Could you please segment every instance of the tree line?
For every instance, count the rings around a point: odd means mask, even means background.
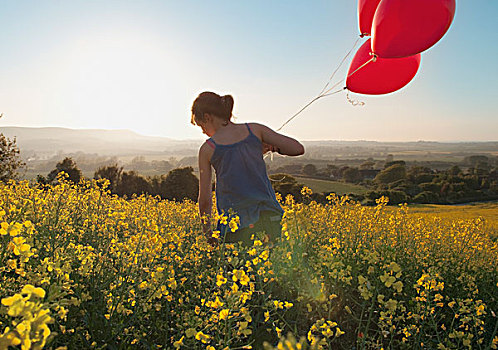
[[[313,164],[286,169],[312,177],[334,179],[360,184],[371,190],[364,195],[351,193],[350,197],[365,204],[374,204],[376,199],[382,196],[390,197],[390,204],[405,203],[432,203],[449,204],[498,199],[498,169],[491,159],[481,155],[467,156],[463,162],[467,167],[466,172],[456,165],[446,170],[439,171],[423,166],[414,166],[408,167],[404,161],[386,161],[383,169],[373,170],[374,162],[367,162],[358,168],[329,165],[324,169],[319,169]],[[116,164],[100,166],[94,173],[93,179],[108,179],[111,193],[125,197],[130,197],[134,195],[148,194],[170,200],[197,199],[199,187],[198,180],[191,166],[172,169],[166,175],[144,176],[132,170],[126,171]],[[19,179],[19,173],[26,164],[21,160],[15,137],[12,141],[0,133],[0,181],[5,182]],[[60,172],[66,173],[70,182],[78,183],[84,176],[72,158],[67,157],[56,164],[55,168],[46,176],[38,175],[37,182],[46,185],[56,183]],[[298,202],[310,197],[302,193],[303,186],[294,177],[286,173],[278,173],[269,176],[274,189],[284,197],[290,193]],[[325,203],[328,193],[312,193],[311,199]]]
[[[123,171],[123,167],[118,166],[118,163],[99,167],[94,173],[93,178],[97,180],[103,179],[107,179],[109,184],[108,189],[114,194],[120,196],[129,198],[135,195],[149,194],[154,196],[158,196],[164,199],[182,201],[180,200],[188,199],[196,201],[199,188],[198,179],[194,174],[194,169],[190,167],[177,168],[170,171],[165,175],[157,176],[144,176],[134,171]],[[77,184],[83,179],[83,174],[72,158],[66,157],[56,165],[56,166],[47,176],[37,175],[37,183],[48,185],[57,183],[59,174],[63,172],[67,175],[67,180]]]
[[[455,165],[445,171],[438,171],[425,167],[419,166],[407,167],[404,161],[395,161],[386,163],[385,167],[378,173],[371,183],[373,189],[365,197],[367,204],[371,203],[381,196],[388,196],[392,204],[403,203],[419,203],[452,204],[479,201],[494,200],[498,199],[498,169],[490,167],[486,156],[473,156],[472,162],[465,173],[459,166]]]
[[[466,166],[465,170],[457,165],[452,166],[445,170],[435,170],[423,165],[408,166],[404,160],[395,160],[386,161],[382,169],[372,169],[375,163],[371,161],[366,162],[359,167],[344,166],[340,167],[330,164],[319,169],[313,164],[299,165],[294,163],[278,169],[317,179],[333,180],[362,185],[370,190],[364,195],[351,193],[349,197],[368,205],[375,205],[375,200],[383,196],[389,197],[391,204],[408,203],[420,203],[451,204],[478,201],[494,200],[498,199],[498,168],[495,160],[483,155],[466,156],[462,162]],[[269,176],[274,178],[274,186],[276,190],[295,195],[299,199],[301,186],[292,176],[281,173]],[[321,196],[316,195],[316,200],[322,200],[326,193]],[[275,179],[282,178],[281,182]]]

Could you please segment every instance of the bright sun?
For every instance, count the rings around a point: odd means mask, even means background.
[[[143,123],[151,123],[160,118],[164,119],[166,105],[174,101],[174,92],[181,81],[178,60],[164,42],[151,36],[133,33],[129,34],[106,32],[88,36],[76,41],[60,58],[57,75],[59,94],[63,96],[62,105],[69,118],[84,118],[85,123],[104,128],[130,128],[136,130],[137,119]],[[147,115],[143,114],[147,109]]]

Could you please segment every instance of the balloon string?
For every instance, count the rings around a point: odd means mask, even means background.
[[[318,95],[319,95],[323,94],[339,69],[353,51],[360,40],[361,40],[362,36],[359,36],[352,47],[344,57],[338,66],[334,71],[330,77],[328,81],[324,87],[320,92]]]
[[[275,131],[279,131],[286,125],[296,117],[308,107],[313,103],[319,99],[325,97],[338,93],[344,90],[346,88],[342,88],[334,92],[324,93],[318,96],[313,99],[285,122]]]
[[[338,66],[333,72],[328,81],[319,94],[292,116],[279,127],[276,131],[279,131],[292,120],[296,117],[301,113],[313,103],[319,99],[323,97],[329,96],[337,93],[345,89],[345,88],[332,92],[331,91],[341,83],[344,79],[341,80],[329,88],[330,83],[334,77],[337,72],[349,56],[351,54],[361,38],[361,35],[354,43],[352,47],[346,54],[343,58]]]
[[[346,78],[347,79],[348,78],[352,76],[352,75],[356,73],[367,65],[372,62],[375,62],[377,58],[374,54],[373,57],[355,70],[349,74]],[[343,79],[339,81],[330,88],[323,93],[326,94],[328,93],[334,88],[338,85],[345,80],[345,79]],[[344,89],[346,89],[345,87]]]
[[[340,67],[355,48],[361,36],[355,42],[351,50],[348,52],[339,65],[334,71],[329,80],[318,96],[314,98],[303,107],[296,113],[283,123],[276,131],[279,131],[287,124],[300,114],[313,103],[321,98],[333,95],[347,89],[346,87],[340,89],[335,91],[331,91],[335,88],[345,80],[345,79],[342,79],[327,89],[331,81]],[[346,79],[353,75],[366,66],[370,63],[376,61],[378,57],[374,54],[371,54],[372,58],[363,64],[348,75]],[[352,100],[350,100],[348,95],[347,97],[349,102],[354,105],[364,105],[364,102],[360,102]]]
[[[374,54],[373,54],[371,59],[367,61],[362,65],[355,70],[347,76],[347,78],[351,77],[354,74],[367,65],[372,62],[375,62],[377,60],[377,56]]]

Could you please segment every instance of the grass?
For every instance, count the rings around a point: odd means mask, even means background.
[[[333,192],[339,195],[349,194],[350,193],[360,194],[364,194],[369,190],[363,186],[334,181],[316,179],[304,177],[299,177],[295,176],[296,180],[310,188],[314,192]]]

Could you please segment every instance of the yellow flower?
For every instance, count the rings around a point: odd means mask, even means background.
[[[399,272],[400,270],[401,272],[401,269],[399,265],[395,262],[392,262],[388,267],[389,270],[394,272],[395,273]]]
[[[275,300],[274,303],[275,308],[278,309],[283,309],[284,305],[283,307],[283,302]]]
[[[269,252],[268,250],[264,250],[259,256],[261,259],[266,261],[267,260],[269,256]]]
[[[203,343],[207,343],[209,341],[210,337],[210,336],[205,334],[201,331],[200,331],[195,335],[195,339],[198,340],[199,340]]]
[[[29,252],[31,246],[25,243],[26,240],[22,237],[18,236],[19,237],[14,237],[12,241],[9,244],[10,249],[13,250],[13,251],[15,255],[19,255],[22,253]]]
[[[381,281],[385,284],[386,287],[391,287],[396,280],[397,279],[393,276],[391,276],[386,273],[383,273],[385,274],[379,277]]]
[[[270,315],[268,311],[264,312],[264,314],[265,320],[263,321],[267,322],[269,319]]]
[[[30,296],[34,294],[35,295],[40,298],[44,298],[45,296],[45,291],[41,288],[36,288],[33,286],[29,284],[28,284],[24,286],[21,292],[21,294],[26,294]]]
[[[227,279],[222,275],[218,274],[216,278],[217,282],[216,280],[216,285],[219,286],[220,286],[226,283],[227,281]]]
[[[232,218],[229,223],[229,226],[231,230],[231,232],[233,232],[237,231],[240,223],[239,217],[237,216],[233,218]]]
[[[326,329],[322,331],[322,333],[323,335],[328,338],[334,335],[334,333],[332,329],[328,327],[323,327]]]
[[[235,282],[239,281],[241,285],[247,285],[250,281],[250,279],[246,274],[244,270],[233,270],[233,274],[232,278],[234,282]]]
[[[397,301],[392,299],[390,299],[386,302],[386,306],[389,311],[394,312],[396,309],[397,305]]]
[[[228,217],[226,216],[221,216],[220,219],[219,218],[221,224],[223,225],[227,225],[228,221]]]
[[[282,329],[278,328],[280,327],[275,327],[275,329],[277,333],[278,337],[281,337]]]
[[[224,319],[228,318],[229,312],[231,310],[227,309],[222,309],[224,310],[221,310],[219,314],[219,318],[220,320],[224,320]]]
[[[0,235],[6,235],[8,234],[7,229],[9,228],[9,224],[6,222],[2,222],[0,225]]]
[[[2,302],[2,304],[6,306],[10,306],[18,302],[23,299],[22,295],[18,294],[13,295],[15,296],[7,297],[3,298],[1,302]]]
[[[309,196],[313,193],[311,189],[309,187],[305,186],[303,186],[301,190],[301,194],[304,196]]]
[[[394,289],[396,289],[397,292],[401,292],[403,287],[403,283],[400,281],[395,282],[393,285],[392,285]]]
[[[7,262],[7,266],[11,269],[13,270],[17,268],[17,260],[9,259]]]
[[[339,329],[341,328],[337,327],[336,329],[336,332],[335,337],[338,337],[344,334],[346,333]]]
[[[9,327],[6,327],[6,328],[3,335],[0,335],[0,345],[3,349],[7,349],[10,345],[15,346],[20,345],[21,343],[21,339],[17,336],[17,332],[12,331],[11,332]]]
[[[218,308],[224,305],[225,304],[221,301],[220,300],[218,296],[216,296],[216,298],[214,302],[211,302],[211,307],[214,308]]]
[[[182,336],[181,338],[173,343],[173,346],[177,349],[181,347],[183,344],[184,346],[183,341],[185,336]]]
[[[485,306],[482,304],[476,307],[476,312],[477,316],[479,316],[483,314],[485,314]]]
[[[17,236],[19,233],[22,227],[22,225],[18,223],[13,223],[15,224],[11,224],[9,228],[9,232],[10,236]]]

